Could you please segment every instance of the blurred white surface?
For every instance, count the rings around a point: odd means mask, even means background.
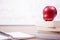
[[[32,38],[35,36],[29,34],[18,32],[7,32],[5,33],[9,34],[15,38],[20,39]],[[0,39],[8,39],[10,37],[7,37],[0,35]]]
[[[1,1],[0,4],[0,25],[30,25],[34,24],[35,20],[35,13],[33,12],[34,10],[34,6],[33,8],[34,4],[34,0],[0,0]]]
[[[56,7],[58,11],[58,14],[56,18],[54,19],[56,20],[60,20],[60,0],[0,0],[0,25],[34,25],[36,21],[39,21],[37,20],[42,21],[43,20],[42,17],[42,12],[44,7],[48,5],[51,5]]]

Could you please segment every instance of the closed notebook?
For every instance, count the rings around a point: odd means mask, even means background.
[[[34,35],[26,34],[27,33],[15,32],[7,32],[5,33],[9,34],[15,38],[19,39],[23,39],[32,38],[34,37]],[[8,37],[1,35],[0,34],[0,39],[10,39]]]

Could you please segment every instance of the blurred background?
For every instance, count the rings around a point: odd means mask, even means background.
[[[42,15],[43,14],[42,11],[43,11],[43,9],[45,6],[47,6],[47,5],[52,5],[52,6],[55,6],[57,8],[58,12],[57,16],[56,16],[55,20],[60,20],[60,0],[0,0],[0,25],[1,25],[0,30],[3,30],[3,31],[21,31],[22,32],[23,31],[23,32],[27,32],[27,33],[35,33],[37,29],[36,29],[36,26],[35,25],[37,21],[43,21],[43,18],[42,17],[43,15]],[[17,25],[17,26],[13,26],[13,25]],[[20,26],[18,26],[19,24]],[[27,25],[29,25],[27,26]],[[28,27],[28,26],[30,26]],[[5,25],[5,26],[4,25]],[[11,26],[12,25],[12,26]],[[24,25],[25,25],[25,26]],[[17,26],[18,26],[18,27]],[[33,27],[33,28],[32,28]],[[33,30],[33,31],[32,31]]]
[[[59,12],[60,8],[60,4],[59,6],[60,2],[59,3],[60,0],[0,0],[0,25],[35,25],[35,23],[37,20],[42,21],[43,20],[42,17],[42,12],[44,7],[48,5],[51,5],[56,7],[58,11],[58,14],[56,18],[54,19],[56,20],[60,20],[59,16],[60,18],[60,10]]]

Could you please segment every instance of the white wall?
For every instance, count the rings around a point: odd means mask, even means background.
[[[60,12],[59,9],[60,11],[60,6],[58,5],[60,5],[59,2],[60,4],[60,0],[0,0],[0,25],[16,25],[14,24],[19,25],[34,25],[37,20],[40,20],[38,21],[42,20],[42,11],[44,7],[44,6],[48,5],[52,5],[56,7],[58,11],[58,16],[54,19],[58,20],[57,19],[60,20],[59,18],[60,18],[59,14],[60,16]]]
[[[27,25],[34,24],[35,20],[35,15],[34,10],[35,12],[34,7],[34,0],[0,0],[0,22],[1,26],[2,24],[6,25],[4,24],[9,25],[11,24],[12,25],[18,24],[17,25],[21,24],[19,25],[24,25],[29,24]]]

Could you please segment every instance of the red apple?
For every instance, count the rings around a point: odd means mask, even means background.
[[[43,19],[46,21],[54,21],[52,20],[56,17],[57,13],[57,9],[53,6],[46,6],[43,10]]]

